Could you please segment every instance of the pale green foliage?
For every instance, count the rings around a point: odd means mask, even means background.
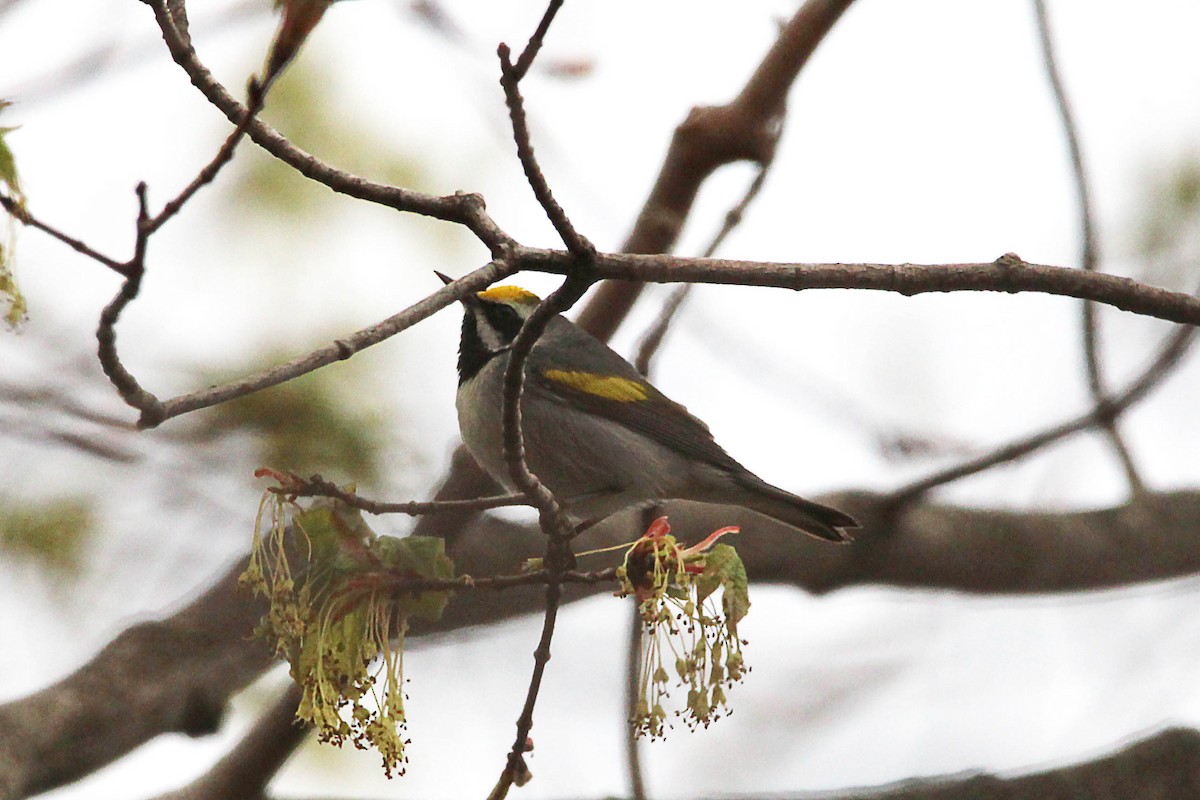
[[[1168,163],[1146,182],[1146,196],[1136,228],[1137,244],[1146,265],[1141,278],[1146,281],[1185,291],[1194,291],[1199,274],[1196,267],[1197,257],[1200,252],[1200,153],[1193,152]]]
[[[23,556],[61,576],[73,575],[80,569],[83,554],[94,533],[95,523],[92,507],[86,501],[76,498],[62,498],[38,503],[0,501],[0,551],[9,556]]]
[[[4,315],[5,324],[13,328],[24,320],[27,314],[26,302],[17,285],[12,271],[11,262],[15,240],[15,220],[10,217],[6,222],[5,230],[0,233],[0,304],[8,305]],[[7,135],[16,128],[0,126],[0,190],[21,209],[24,205],[25,199],[20,186],[14,156],[6,140]],[[10,101],[0,100],[0,112],[10,105]]]
[[[683,548],[671,534],[665,517],[654,522],[645,535],[630,548],[618,572],[623,594],[634,594],[644,625],[637,708],[632,722],[638,734],[661,738],[670,725],[666,707],[672,682],[687,689],[686,708],[674,711],[691,727],[708,725],[729,710],[726,691],[733,683],[741,681],[746,671],[736,625],[749,611],[748,583],[745,568],[733,547],[714,542],[737,528],[723,528],[693,547]],[[715,601],[720,589],[720,607]]]
[[[352,116],[341,112],[334,102],[335,88],[331,79],[332,65],[322,63],[314,50],[289,67],[272,88],[262,116],[297,146],[340,168],[371,179],[399,186],[421,188],[425,178],[416,156],[396,152],[395,142],[381,138],[377,132],[354,122]],[[233,186],[233,202],[242,211],[262,211],[264,220],[289,225],[296,222],[313,222],[330,212],[335,198],[327,189],[297,173],[293,168],[255,149],[247,150],[240,162],[242,168]]]
[[[441,539],[426,537],[379,537],[370,530],[358,511],[336,500],[319,499],[304,510],[280,495],[267,492],[260,510],[251,559],[241,581],[271,601],[259,632],[274,643],[277,654],[289,661],[292,677],[304,692],[296,716],[316,727],[320,740],[341,746],[346,740],[361,748],[372,746],[380,752],[387,775],[404,772],[405,725],[403,656],[405,635],[411,619],[438,620],[448,600],[447,590],[400,591],[403,581],[414,579],[451,579],[454,571]]]
[[[249,430],[261,435],[260,463],[279,470],[308,474],[319,471],[334,477],[339,476],[370,484],[378,476],[382,419],[356,408],[354,388],[346,385],[353,380],[344,366],[333,370],[323,370],[220,405],[208,413],[208,424],[215,430]],[[271,364],[283,359],[270,359]]]

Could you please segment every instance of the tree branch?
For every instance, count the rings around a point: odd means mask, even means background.
[[[248,685],[271,664],[269,648],[251,636],[266,606],[239,589],[237,581],[244,565],[238,564],[193,602],[167,619],[137,624],[120,634],[88,663],[63,680],[31,696],[0,706],[0,798],[10,800],[44,792],[91,773],[160,734],[175,731],[198,737],[218,731],[229,696]]]
[[[266,790],[269,783],[307,736],[311,729],[297,720],[296,711],[301,699],[301,690],[293,682],[269,709],[261,715],[249,732],[221,759],[206,773],[184,788],[161,795],[155,800],[225,800],[230,797],[239,800],[267,800]]]
[[[596,278],[667,283],[683,282],[802,289],[853,289],[887,291],[909,296],[938,292],[980,291],[1014,293],[1031,292],[1093,300],[1129,312],[1192,325],[1200,324],[1200,298],[1144,284],[1129,278],[1025,262],[1011,253],[987,263],[929,264],[905,264],[777,263],[677,257],[671,255],[597,254],[593,270]],[[520,248],[518,268],[561,274],[569,269],[569,255],[561,251]]]
[[[1081,244],[1080,267],[1087,272],[1099,270],[1099,250],[1094,208],[1077,125],[1057,61],[1054,44],[1044,0],[1032,0],[1043,61],[1065,138],[1077,197]],[[1085,300],[1081,308],[1082,345],[1088,386],[1094,403],[1100,405],[1107,395],[1101,362],[1098,310],[1093,301]],[[1128,446],[1120,434],[1117,417],[1104,418],[1099,423],[1123,468],[1131,491],[1138,492],[1145,489]]]
[[[1104,397],[1090,410],[1072,419],[1025,438],[1012,441],[989,453],[973,458],[902,487],[892,494],[892,502],[898,507],[937,487],[1002,464],[1020,459],[1070,435],[1101,425],[1105,419],[1114,419],[1136,403],[1166,378],[1180,362],[1195,339],[1196,327],[1179,327],[1175,331],[1141,375],[1120,394],[1110,397]]]

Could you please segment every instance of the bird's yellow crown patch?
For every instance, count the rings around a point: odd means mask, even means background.
[[[541,301],[538,296],[518,286],[504,285],[490,288],[476,294],[480,299],[498,302],[516,302],[530,304],[536,304]]]
[[[593,395],[618,402],[636,402],[648,400],[647,385],[639,381],[615,376],[579,371],[547,370],[543,374],[550,381]]]

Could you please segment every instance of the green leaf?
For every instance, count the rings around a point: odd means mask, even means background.
[[[20,187],[14,156],[6,140],[7,134],[18,129],[16,127],[0,127],[0,184],[19,202],[23,202],[23,196]],[[0,100],[0,113],[10,105],[12,101]]]
[[[7,304],[8,308],[4,315],[4,322],[13,329],[27,317],[27,304],[16,283],[11,270],[11,262],[14,220],[9,218],[9,229],[5,235],[0,235],[0,305]],[[0,127],[0,189],[22,209],[24,205],[24,196],[20,188],[14,156],[6,140],[6,135],[17,129],[14,127]],[[11,103],[0,98],[0,114]]]
[[[444,549],[445,542],[441,537],[410,536],[401,538],[387,536],[376,539],[370,551],[387,567],[408,577],[441,580],[454,578],[454,566]],[[450,591],[423,591],[404,598],[402,605],[404,614],[429,621],[439,620],[449,600]]]
[[[744,565],[734,548],[730,545],[718,544],[705,556],[705,570],[697,579],[697,601],[701,602],[719,588],[723,589],[722,603],[727,625],[732,632],[749,611],[748,580]]]

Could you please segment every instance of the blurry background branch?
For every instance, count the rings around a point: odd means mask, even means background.
[[[1191,800],[1200,794],[1200,731],[1187,728],[1168,728],[1094,759],[1018,774],[971,773],[908,780],[892,785],[838,792],[772,793],[775,800],[1081,800],[1128,800],[1132,798],[1153,798],[1157,800]],[[185,789],[160,796],[157,800],[221,800],[233,796],[255,800],[264,796],[252,785],[246,794],[221,793],[230,785],[221,786],[217,776],[209,774]],[[720,794],[720,800],[738,800],[762,795]],[[278,734],[287,736],[281,720],[276,722]],[[696,795],[697,800],[704,800],[705,795]]]
[[[742,525],[738,548],[752,581],[794,586],[818,594],[865,583],[979,593],[1028,594],[1088,591],[1200,573],[1200,541],[1194,532],[1200,514],[1200,491],[1142,494],[1123,506],[1082,512],[996,511],[917,503],[893,520],[886,497],[867,493],[844,493],[817,499],[844,508],[864,523],[854,547],[830,548],[743,511],[686,504],[667,506],[674,528],[689,540],[701,538],[716,525]],[[0,750],[11,756],[0,764],[0,798],[10,800],[61,785],[98,769],[159,734],[175,731],[199,734],[215,731],[227,700],[270,666],[269,647],[250,635],[264,607],[236,587],[239,563],[203,595],[172,617],[131,627],[74,674],[34,695],[0,706]],[[539,529],[484,516],[457,541],[456,565],[460,572],[480,576],[515,570],[525,556],[543,553],[546,538]],[[409,636],[452,632],[542,610],[545,589],[535,586],[501,591],[459,592],[437,624],[414,629]],[[626,540],[626,528],[605,523],[583,536],[579,547],[601,547]],[[612,589],[607,585],[564,585],[564,599],[569,601]]]
[[[1058,63],[1045,0],[1032,0],[1042,57],[1064,134],[1077,199],[1080,231],[1080,268],[1088,272],[1099,269],[1100,255],[1091,187],[1083,155],[1079,132]],[[1097,305],[1086,299],[1081,307],[1082,348],[1088,385],[1094,404],[1101,405],[1107,395],[1101,355],[1101,337]],[[1145,488],[1127,444],[1119,430],[1116,415],[1100,419],[1099,424],[1121,464],[1131,491],[1138,492]]]

